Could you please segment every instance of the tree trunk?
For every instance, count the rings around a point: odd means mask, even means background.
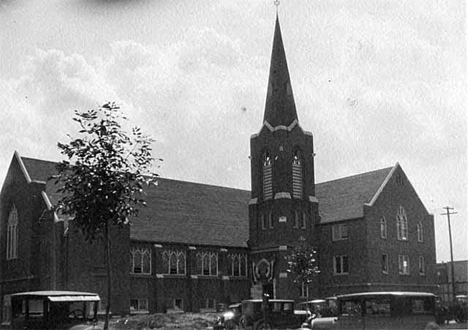
[[[105,230],[105,251],[106,259],[107,281],[107,303],[105,317],[104,330],[109,330],[109,321],[111,306],[111,286],[112,280],[111,257],[111,238],[109,225],[109,221],[106,221]]]

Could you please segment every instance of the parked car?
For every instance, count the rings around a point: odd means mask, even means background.
[[[335,317],[338,315],[337,302],[337,297],[329,297],[325,299],[317,299],[305,302],[299,303],[298,305],[300,309],[306,310],[310,312],[310,315],[301,326],[303,328],[310,328],[311,323],[315,318],[328,317]]]
[[[242,315],[239,321],[239,328],[243,330],[250,329],[256,330],[267,329],[285,329],[298,328],[307,318],[311,314],[304,310],[295,310],[295,305],[293,300],[275,299],[271,299],[266,302],[260,299],[242,300]]]
[[[436,296],[430,293],[412,292],[364,292],[337,296],[337,316],[316,318],[312,320],[309,324],[304,324],[302,328],[309,329],[351,329],[355,330],[376,329],[382,330],[399,329],[438,329],[436,322],[436,307],[435,300]]]
[[[453,303],[442,302],[439,297],[436,305],[436,309],[437,323],[442,324],[450,322],[451,320],[455,320],[456,322],[461,323],[466,322],[468,318],[468,295],[457,295]]]
[[[309,311],[311,313],[310,318],[322,317],[326,317],[337,316],[337,307],[336,303],[337,297],[329,297],[324,299],[316,299],[305,302],[298,303],[298,308],[300,309]]]
[[[218,318],[213,326],[213,330],[220,330],[224,329],[229,330],[237,329],[239,324],[239,320],[242,315],[242,306],[241,302],[236,304],[230,305],[226,311],[221,314]]]
[[[94,330],[103,329],[97,325],[97,310],[100,299],[98,295],[94,293],[67,291],[35,291],[31,292],[16,293],[11,295],[11,316],[10,329],[16,330],[31,329],[89,330]]]

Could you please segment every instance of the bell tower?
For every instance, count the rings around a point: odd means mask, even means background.
[[[264,290],[273,298],[299,298],[299,288],[288,279],[287,266],[284,258],[303,236],[308,244],[314,245],[314,237],[315,225],[318,221],[318,202],[315,195],[313,134],[303,130],[299,124],[285,53],[278,16],[277,14],[274,34],[267,93],[262,126],[259,133],[252,135],[250,143],[251,153],[251,199],[249,205],[249,244],[251,248],[253,283],[252,297]]]

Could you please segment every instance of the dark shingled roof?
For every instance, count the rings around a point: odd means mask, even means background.
[[[157,186],[153,186],[146,190],[147,196],[143,197],[147,203],[148,207],[141,207],[139,216],[133,220],[133,224],[131,228],[131,239],[156,242],[168,242],[199,245],[211,245],[247,247],[248,233],[248,204],[250,197],[250,191],[165,179],[160,178]],[[32,181],[46,181],[56,172],[55,163],[31,158],[20,157]],[[46,192],[50,201],[54,206],[62,196],[56,192],[57,188],[52,180],[46,183]]]
[[[134,220],[131,229],[131,238],[136,240],[156,242],[166,242],[199,245],[206,245],[247,247],[248,234],[248,204],[250,197],[250,191],[217,186],[166,179],[160,178],[157,185],[147,190],[144,198],[149,206],[141,208],[139,216]],[[370,202],[385,181],[393,167],[383,169],[322,183],[316,185],[316,196],[319,202],[319,209],[322,223],[326,223],[349,219],[359,218],[363,216],[363,205]],[[36,159],[20,157],[32,181],[47,181],[50,176],[56,173],[55,163]],[[60,197],[53,182],[48,182],[46,186],[46,192],[52,204],[56,203]]]
[[[321,217],[321,223],[326,223],[349,219],[354,219],[363,217],[363,205],[370,202],[391,171],[393,167],[390,167],[378,170],[322,183],[316,185],[316,194],[319,204],[319,213]]]
[[[149,190],[145,198],[148,206],[140,210],[140,214],[134,221],[131,232],[132,238],[140,240],[208,245],[233,246],[247,247],[248,234],[248,204],[250,197],[249,191],[202,184],[163,179],[159,179],[158,186]]]

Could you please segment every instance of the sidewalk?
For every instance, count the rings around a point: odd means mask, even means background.
[[[457,322],[452,320],[452,321],[449,322],[449,324],[446,324],[440,325],[441,330],[442,329],[459,329],[468,330],[468,324],[467,322],[461,323],[457,323]]]

